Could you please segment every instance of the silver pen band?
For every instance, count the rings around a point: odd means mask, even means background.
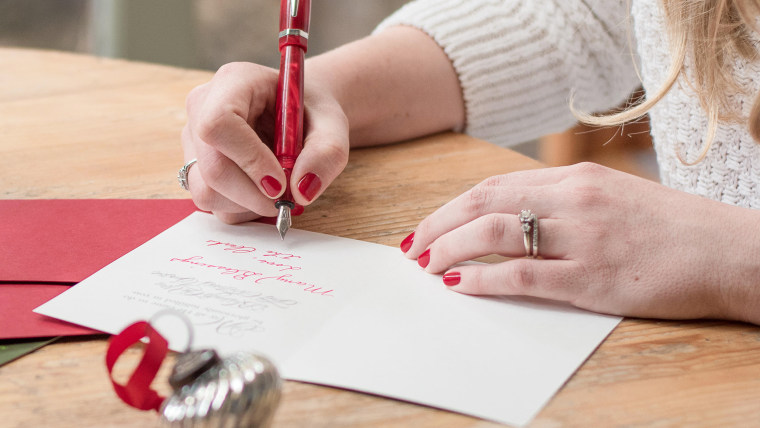
[[[307,40],[309,36],[308,32],[298,29],[287,29],[282,31],[279,34],[279,38],[290,36],[299,36]]]

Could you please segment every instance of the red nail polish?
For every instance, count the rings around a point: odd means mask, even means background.
[[[411,248],[414,240],[414,232],[413,232],[407,236],[400,244],[400,248],[404,254],[405,253]]]
[[[423,268],[424,268],[429,264],[430,260],[430,249],[426,249],[418,258],[418,264]]]
[[[317,194],[321,187],[321,180],[316,174],[312,173],[308,173],[302,177],[298,184],[298,188],[300,192],[307,200],[311,201]]]
[[[272,176],[266,175],[261,180],[261,184],[267,195],[272,198],[277,196],[280,192],[282,188],[281,184],[274,178]]]
[[[459,272],[450,272],[443,275],[443,283],[447,286],[454,286],[459,284],[461,279],[461,276]]]
[[[291,216],[297,216],[301,215],[304,211],[304,207],[303,206],[299,204],[295,204],[294,208],[291,211]]]

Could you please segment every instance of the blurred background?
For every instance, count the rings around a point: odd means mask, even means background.
[[[278,63],[277,41],[279,9],[279,0],[0,0],[0,45],[66,50],[187,67],[213,70],[230,61],[250,61],[276,67]],[[334,47],[367,35],[383,18],[404,4],[406,0],[317,0],[317,6],[312,9],[311,29],[318,29],[318,35],[310,39],[309,54],[314,55]]]
[[[213,70],[230,61],[249,61],[274,67],[279,65],[277,43],[279,0],[0,0],[0,46],[8,46],[62,50],[193,68]],[[566,165],[589,160],[652,179],[657,179],[657,170],[648,130],[648,123],[644,121],[621,129],[594,129],[579,127],[535,141],[525,142],[514,149],[553,166]],[[315,55],[369,34],[382,19],[404,4],[407,0],[315,0],[312,12],[309,55]]]

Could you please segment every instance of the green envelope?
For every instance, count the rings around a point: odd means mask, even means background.
[[[57,337],[49,339],[29,341],[31,340],[17,341],[10,342],[8,341],[4,341],[0,342],[0,366],[8,363],[22,356],[32,352],[58,339]]]

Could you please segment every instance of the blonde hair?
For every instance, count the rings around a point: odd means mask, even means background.
[[[742,91],[733,75],[734,60],[739,56],[753,61],[758,55],[757,48],[751,43],[751,32],[759,33],[757,19],[760,15],[760,0],[662,0],[665,14],[672,58],[664,84],[655,94],[650,94],[639,102],[618,112],[599,116],[578,111],[571,105],[573,112],[580,121],[589,125],[602,126],[619,125],[642,117],[663,98],[681,76],[693,88],[708,119],[708,126],[704,145],[696,162],[687,163],[678,152],[679,160],[685,164],[693,165],[704,159],[715,136],[719,121],[748,122],[749,134],[760,143],[760,95],[756,95],[749,117],[743,117],[729,102],[729,93]],[[692,60],[693,72],[689,77],[685,72],[686,57]]]

